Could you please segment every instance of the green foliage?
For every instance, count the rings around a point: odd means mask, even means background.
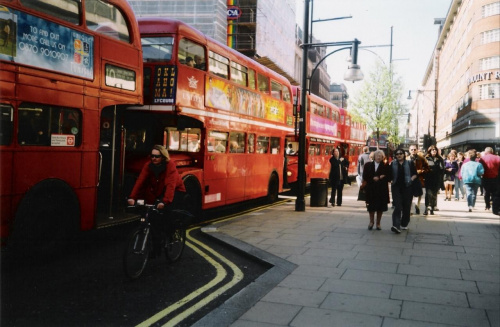
[[[366,124],[367,130],[376,131],[387,131],[389,135],[389,140],[395,144],[402,143],[399,134],[399,121],[402,115],[406,115],[406,107],[400,102],[403,92],[403,85],[400,77],[384,65],[378,64],[374,71],[370,72],[368,78],[364,80],[360,92],[353,100],[350,110],[354,121],[360,121]]]

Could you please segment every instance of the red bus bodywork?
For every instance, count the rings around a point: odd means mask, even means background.
[[[128,113],[131,121],[143,121],[150,125],[143,142],[149,145],[160,142],[166,146],[177,165],[187,189],[193,200],[193,207],[198,214],[202,210],[265,196],[274,201],[283,188],[284,146],[285,138],[293,129],[291,90],[289,81],[280,75],[232,49],[208,37],[186,24],[179,21],[165,18],[139,18],[139,24],[144,52],[144,76],[145,106],[131,108]],[[130,151],[139,163],[146,161],[148,152]],[[195,67],[186,65],[193,57],[202,62]],[[125,168],[131,176],[138,173],[132,164]]]
[[[86,8],[86,0],[49,1],[1,0],[0,25],[9,25],[10,33],[0,50],[0,104],[2,112],[0,197],[2,244],[13,230],[14,243],[45,237],[44,232],[51,231],[48,238],[80,229],[87,230],[109,222],[120,211],[117,205],[123,174],[120,150],[120,132],[116,125],[115,117],[125,106],[142,104],[142,56],[139,32],[133,12],[125,0],[102,0],[98,12],[93,5]],[[113,14],[107,19],[105,10]]]
[[[357,160],[363,146],[366,133],[364,124],[351,122],[351,118],[347,110],[340,108],[329,102],[313,94],[307,94],[306,129],[306,182],[309,183],[311,178],[324,178],[328,179],[329,175],[330,165],[329,160],[333,152],[333,148],[339,148],[341,156],[347,158],[350,164],[349,175],[357,175]],[[287,156],[287,167],[288,183],[292,184],[297,181],[298,167],[298,130],[294,134],[290,134],[287,138],[287,143],[292,144],[295,154]],[[300,93],[300,87],[293,87],[293,93],[296,100],[297,106],[296,112],[300,112],[300,101],[297,100]]]

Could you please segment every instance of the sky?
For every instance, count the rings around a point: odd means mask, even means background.
[[[331,42],[352,41],[355,37],[361,42],[360,46],[387,45],[391,44],[391,25],[393,41],[392,53],[394,72],[402,78],[405,92],[402,100],[409,105],[407,98],[408,90],[416,90],[421,87],[422,81],[438,38],[439,25],[434,24],[434,18],[445,18],[452,0],[313,0],[313,20],[325,19],[348,16],[353,18],[324,22],[314,22],[312,28],[314,36],[322,42]],[[358,93],[363,81],[353,83],[343,80],[343,76],[347,69],[349,51],[345,50],[330,55],[326,60],[329,74],[333,83],[344,83],[351,98]],[[373,70],[377,61],[388,65],[390,61],[390,47],[367,48],[378,55],[365,50],[360,50],[358,56],[358,62],[366,79]],[[303,26],[304,16],[304,0],[296,0],[296,10],[297,24]],[[337,47],[329,47],[327,53],[334,51]]]

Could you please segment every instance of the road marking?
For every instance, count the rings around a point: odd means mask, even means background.
[[[206,253],[199,248],[200,247],[230,267],[233,272],[233,276],[231,280],[176,316],[167,322],[164,326],[172,326],[177,324],[188,317],[201,308],[205,306],[242,280],[244,276],[243,272],[233,263],[211,248],[197,240],[191,237],[190,233],[193,229],[187,230],[187,240],[186,244],[216,269],[216,275],[211,281],[200,288],[194,291],[180,300],[136,326],[150,326],[162,319],[172,312],[180,308],[217,285],[222,282],[227,275],[227,270]]]
[[[227,276],[227,272],[222,266],[208,255],[195,246],[190,242],[187,241],[186,244],[208,262],[216,269],[216,275],[210,282],[206,284],[202,287],[194,291],[180,300],[151,317],[137,326],[149,326],[165,317],[170,313],[176,310],[187,303],[208,290],[218,284]],[[187,237],[191,239],[193,238]]]
[[[244,276],[243,272],[233,263],[223,256],[211,248],[207,246],[199,241],[191,237],[188,232],[188,238],[193,242],[202,247],[223,262],[229,266],[233,272],[233,276],[231,280],[227,283],[218,289],[208,295],[197,303],[176,316],[169,321],[162,326],[174,326],[176,325],[189,316],[209,303],[234,286],[242,280]]]

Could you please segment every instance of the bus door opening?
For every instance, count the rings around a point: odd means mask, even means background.
[[[126,130],[121,124],[120,115],[116,106],[104,108],[101,114],[100,125],[99,172],[98,197],[97,202],[98,224],[118,218],[117,214],[123,211],[126,204],[125,200],[126,196],[122,190],[123,186],[124,156],[124,152],[126,136]]]

